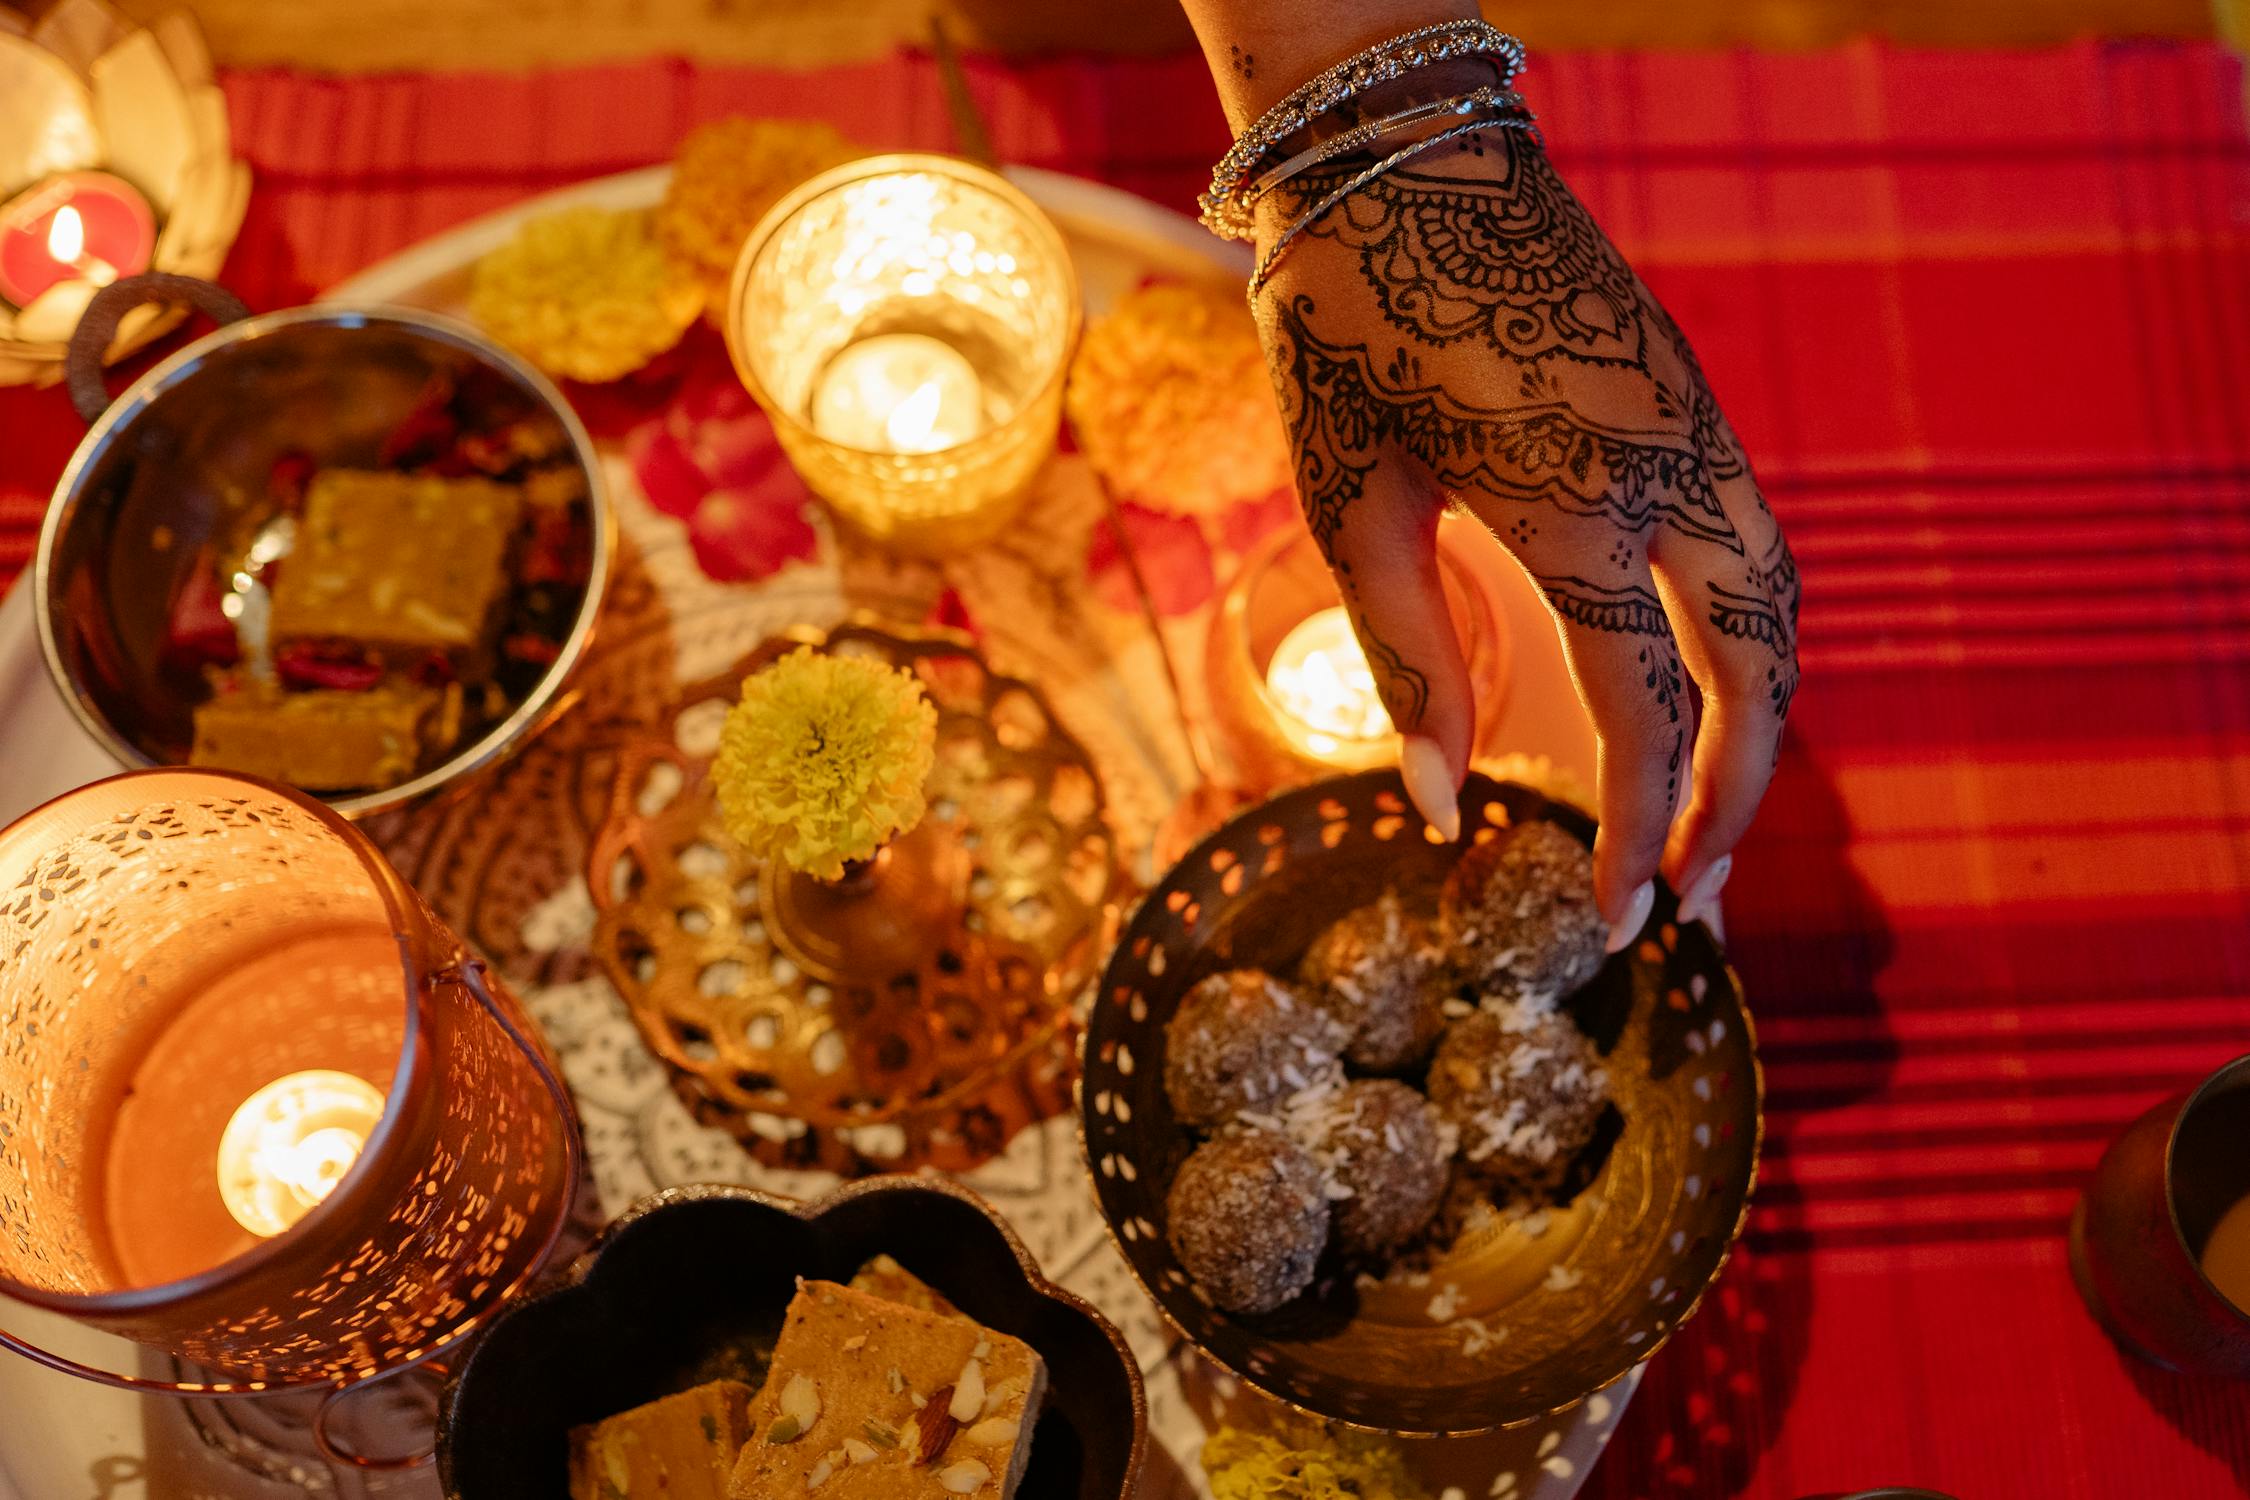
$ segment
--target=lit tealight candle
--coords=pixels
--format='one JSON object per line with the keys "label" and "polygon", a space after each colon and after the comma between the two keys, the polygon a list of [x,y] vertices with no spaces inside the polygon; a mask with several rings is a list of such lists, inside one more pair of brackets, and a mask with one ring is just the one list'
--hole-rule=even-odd
{"label": "lit tealight candle", "polygon": [[291,1073],[257,1090],[237,1108],[224,1131],[218,1154],[218,1186],[230,1216],[250,1233],[267,1238],[282,1234],[332,1193],[355,1162],[383,1115],[385,1098],[373,1085],[352,1074],[327,1069]]}
{"label": "lit tealight candle", "polygon": [[1393,726],[1364,653],[1355,636],[1345,608],[1333,607],[1312,614],[1292,628],[1276,648],[1267,668],[1267,686],[1291,736],[1317,757],[1332,758],[1349,749],[1363,749],[1393,733]]}
{"label": "lit tealight candle", "polygon": [[869,451],[914,454],[935,452],[964,443],[983,429],[983,386],[973,365],[960,352],[940,339],[916,333],[884,333],[851,344],[835,356],[815,387],[810,414],[813,427],[829,441]]}
{"label": "lit tealight candle", "polygon": [[155,222],[147,200],[128,183],[106,173],[77,171],[40,182],[0,209],[0,299],[24,308],[55,285],[81,280],[98,287],[147,269],[155,246]]}

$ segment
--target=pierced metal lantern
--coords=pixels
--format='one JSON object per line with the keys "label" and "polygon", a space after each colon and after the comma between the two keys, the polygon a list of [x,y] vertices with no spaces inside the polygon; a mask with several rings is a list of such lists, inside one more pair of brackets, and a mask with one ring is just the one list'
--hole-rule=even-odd
{"label": "pierced metal lantern", "polygon": [[536,1274],[563,1227],[579,1169],[576,1129],[567,1095],[515,1001],[353,826],[322,805],[264,782],[205,770],[156,770],[118,776],[60,797],[0,833],[0,1293],[183,1358],[214,1373],[209,1382],[160,1382],[85,1367],[0,1331],[0,1343],[53,1368],[128,1388],[204,1396],[347,1385],[423,1361],[465,1336]]}

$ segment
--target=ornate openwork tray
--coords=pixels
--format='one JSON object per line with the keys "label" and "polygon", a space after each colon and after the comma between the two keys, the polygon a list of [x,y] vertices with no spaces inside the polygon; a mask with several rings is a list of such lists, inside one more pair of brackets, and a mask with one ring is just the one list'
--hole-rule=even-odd
{"label": "ornate openwork tray", "polygon": [[[952,634],[903,635],[861,622],[827,632],[793,631],[767,641],[734,667],[685,690],[674,713],[620,748],[607,816],[588,853],[588,881],[598,914],[593,948],[696,1118],[798,1162],[869,1152],[868,1128],[892,1127],[883,1165],[912,1161],[959,1168],[996,1153],[1020,1126],[1066,1108],[1069,1011],[1110,936],[1125,876],[1093,764],[1033,685],[992,672],[973,643]],[[939,713],[925,820],[888,846],[863,875],[833,885],[755,859],[725,834],[707,771],[718,724],[748,674],[800,646],[875,657],[914,672]]]}
{"label": "ornate openwork tray", "polygon": [[[1102,1209],[1136,1275],[1188,1341],[1253,1385],[1306,1412],[1356,1425],[1415,1434],[1461,1433],[1522,1424],[1572,1405],[1649,1358],[1690,1313],[1724,1262],[1746,1212],[1761,1131],[1762,1080],[1738,983],[1704,928],[1676,924],[1668,896],[1638,942],[1569,1002],[1574,1017],[1604,1055],[1622,1128],[1590,1179],[1567,1203],[1471,1233],[1423,1272],[1372,1280],[1330,1274],[1288,1308],[1259,1318],[1222,1314],[1200,1297],[1165,1238],[1165,1193],[1195,1139],[1175,1121],[1164,1089],[1165,1027],[1188,989],[1216,969],[1250,966],[1286,973],[1322,927],[1390,888],[1441,878],[1462,846],[1437,844],[1390,771],[1334,779],[1281,796],[1235,819],[1185,857],[1142,903],[1104,974],[1084,1040],[1082,1130]],[[1481,840],[1529,819],[1550,819],[1590,844],[1591,820],[1526,788],[1473,775],[1462,795],[1463,825]]]}

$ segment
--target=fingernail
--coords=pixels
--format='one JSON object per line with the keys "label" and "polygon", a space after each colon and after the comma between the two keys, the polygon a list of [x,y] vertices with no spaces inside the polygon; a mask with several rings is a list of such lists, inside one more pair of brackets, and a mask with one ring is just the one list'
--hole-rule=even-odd
{"label": "fingernail", "polygon": [[1694,884],[1680,904],[1679,919],[1682,923],[1701,921],[1709,923],[1716,912],[1718,898],[1731,872],[1733,858],[1729,853],[1716,860]]}
{"label": "fingernail", "polygon": [[1647,922],[1655,902],[1653,881],[1644,881],[1635,889],[1628,902],[1625,915],[1613,925],[1606,944],[1606,952],[1615,953],[1627,947],[1638,935]]}
{"label": "fingernail", "polygon": [[1411,800],[1429,823],[1449,842],[1459,838],[1460,831],[1459,790],[1443,753],[1435,741],[1422,736],[1407,736],[1403,740],[1400,764],[1402,777]]}

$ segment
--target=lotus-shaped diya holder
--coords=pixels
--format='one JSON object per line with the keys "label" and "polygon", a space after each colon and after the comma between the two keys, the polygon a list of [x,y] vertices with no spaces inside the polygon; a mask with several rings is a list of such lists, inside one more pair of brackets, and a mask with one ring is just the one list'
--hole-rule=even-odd
{"label": "lotus-shaped diya holder", "polygon": [[1190,989],[1213,972],[1246,967],[1287,975],[1316,933],[1386,891],[1434,886],[1470,844],[1532,819],[1550,820],[1590,846],[1592,820],[1527,788],[1472,774],[1461,795],[1463,841],[1444,844],[1412,808],[1394,771],[1370,771],[1297,789],[1238,816],[1183,858],[1139,907],[1104,973],[1084,1039],[1082,1133],[1102,1209],[1128,1263],[1168,1319],[1205,1355],[1300,1412],[1361,1427],[1410,1434],[1460,1434],[1518,1425],[1570,1406],[1647,1360],[1693,1310],[1726,1258],[1746,1216],[1761,1132],[1762,1081],[1739,985],[1705,927],[1677,924],[1668,895],[1639,939],[1565,1004],[1602,1059],[1621,1126],[1581,1157],[1568,1199],[1524,1215],[1496,1214],[1415,1272],[1401,1266],[1379,1279],[1326,1263],[1310,1290],[1275,1313],[1242,1317],[1217,1310],[1183,1269],[1167,1237],[1166,1192],[1196,1143],[1166,1097],[1166,1026]]}
{"label": "lotus-shaped diya holder", "polygon": [[[685,690],[673,714],[620,747],[608,814],[589,852],[588,879],[598,913],[594,950],[697,1118],[733,1130],[757,1155],[849,1173],[917,1163],[961,1170],[997,1153],[1021,1126],[1069,1109],[1070,1006],[1097,969],[1126,879],[1093,762],[1033,685],[995,672],[966,638],[853,624],[773,638],[728,671]],[[823,880],[754,855],[727,834],[710,774],[712,729],[748,676],[802,647],[871,657],[911,673],[937,711],[924,818],[839,880]]]}
{"label": "lotus-shaped diya holder", "polygon": [[[0,14],[0,385],[60,381],[68,342],[93,294],[114,280],[149,270],[207,279],[217,272],[241,227],[250,188],[249,169],[232,155],[227,106],[199,31],[186,10],[174,11],[141,28],[98,0],[61,0],[26,32]],[[120,359],[177,325],[186,309],[154,303],[128,312],[105,350],[108,360]]]}

